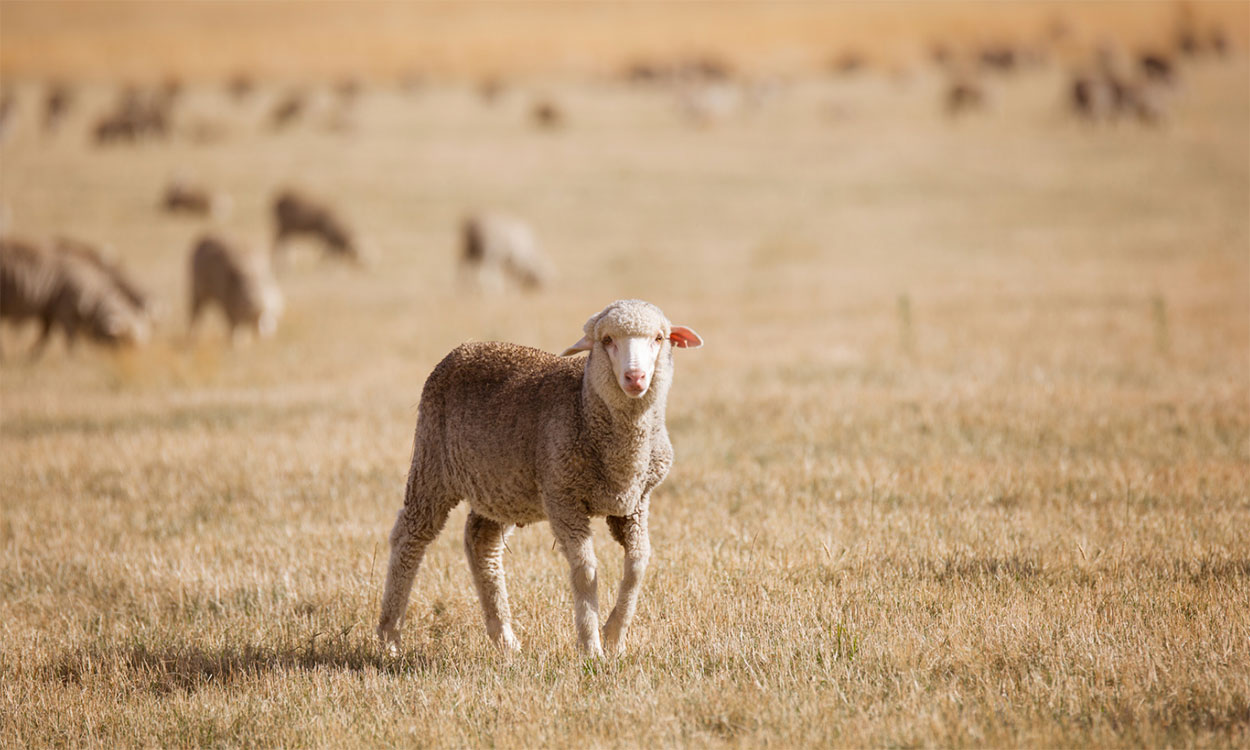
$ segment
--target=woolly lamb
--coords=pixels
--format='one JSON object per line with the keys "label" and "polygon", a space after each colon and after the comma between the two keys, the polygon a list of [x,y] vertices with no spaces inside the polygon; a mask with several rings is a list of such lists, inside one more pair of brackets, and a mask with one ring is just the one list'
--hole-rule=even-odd
{"label": "woolly lamb", "polygon": [[540,251],[533,233],[528,225],[514,218],[492,213],[478,213],[465,218],[462,227],[461,273],[470,278],[474,278],[479,286],[500,287],[506,278],[527,290],[534,290],[544,285],[550,275],[548,266]]}
{"label": "woolly lamb", "polygon": [[199,315],[206,304],[215,303],[220,306],[228,322],[232,343],[237,329],[241,324],[252,328],[259,337],[268,337],[274,333],[284,304],[281,292],[273,278],[268,258],[263,254],[249,251],[212,234],[200,239],[194,247],[191,257],[191,291],[189,335],[193,335]]}
{"label": "woolly lamb", "polygon": [[38,320],[42,326],[40,335],[29,354],[31,359],[39,358],[46,346],[54,326],[63,330],[68,346],[72,348],[80,333],[97,342],[111,345],[144,343],[149,335],[149,320],[117,288],[106,272],[93,264],[71,255],[30,242],[11,238],[0,239],[0,319],[7,319],[18,325],[29,319]]}
{"label": "woolly lamb", "polygon": [[574,602],[574,620],[581,647],[591,656],[601,656],[595,558],[590,525],[592,516],[605,516],[613,538],[624,547],[625,568],[616,603],[604,627],[603,639],[610,653],[620,651],[651,551],[647,527],[650,493],[666,477],[674,456],[665,425],[665,406],[673,374],[672,348],[698,348],[703,342],[692,329],[671,324],[656,306],[635,299],[613,303],[585,323],[584,336],[561,355],[589,351],[587,360],[565,359],[535,349],[501,342],[467,343],[450,352],[436,367],[424,384],[404,502],[390,536],[391,554],[378,628],[379,638],[395,653],[412,585],[428,544],[439,534],[451,510],[463,500],[470,502],[464,545],[491,640],[506,653],[520,649],[512,629],[502,564],[505,537],[514,526],[547,520],[570,565]]}
{"label": "woolly lamb", "polygon": [[286,240],[294,236],[311,236],[323,241],[327,254],[339,256],[363,264],[362,251],[347,224],[330,206],[315,198],[296,190],[287,189],[279,192],[273,203],[275,226],[274,252],[275,261],[280,264]]}

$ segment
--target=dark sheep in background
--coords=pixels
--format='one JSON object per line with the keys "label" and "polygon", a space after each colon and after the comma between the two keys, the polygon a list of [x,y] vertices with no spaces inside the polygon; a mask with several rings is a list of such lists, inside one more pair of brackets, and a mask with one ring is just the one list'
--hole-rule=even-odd
{"label": "dark sheep in background", "polygon": [[282,129],[290,125],[303,114],[306,108],[306,98],[303,92],[297,90],[289,92],[276,103],[270,114],[270,124],[275,130]]}
{"label": "dark sheep in background", "polygon": [[201,313],[209,304],[220,307],[227,321],[232,344],[239,327],[251,328],[259,338],[269,337],[274,333],[284,306],[282,293],[274,281],[268,256],[216,235],[203,236],[193,247],[190,258],[191,287],[188,336],[193,336]]}
{"label": "dark sheep in background", "polygon": [[347,259],[362,265],[364,261],[362,249],[345,221],[325,202],[294,189],[286,189],[279,192],[273,203],[275,230],[273,251],[276,265],[280,266],[285,249],[285,242],[293,237],[310,237],[321,241],[327,254]]}
{"label": "dark sheep in background", "polygon": [[74,92],[65,82],[53,82],[49,87],[44,98],[43,121],[43,129],[45,133],[54,133],[70,109],[74,98]]}

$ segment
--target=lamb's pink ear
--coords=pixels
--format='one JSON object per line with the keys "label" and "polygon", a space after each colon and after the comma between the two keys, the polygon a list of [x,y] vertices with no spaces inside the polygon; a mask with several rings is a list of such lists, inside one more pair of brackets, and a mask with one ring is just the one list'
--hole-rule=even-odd
{"label": "lamb's pink ear", "polygon": [[675,325],[671,327],[670,340],[675,347],[682,348],[700,348],[703,344],[703,340],[694,330],[687,327]]}
{"label": "lamb's pink ear", "polygon": [[588,336],[584,336],[574,344],[564,350],[559,356],[568,356],[583,351],[588,351],[592,349],[592,344]]}

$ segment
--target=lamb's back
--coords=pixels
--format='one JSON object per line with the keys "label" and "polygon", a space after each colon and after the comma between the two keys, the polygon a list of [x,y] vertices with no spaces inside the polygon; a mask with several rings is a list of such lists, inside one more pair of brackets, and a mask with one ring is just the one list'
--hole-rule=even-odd
{"label": "lamb's back", "polygon": [[501,521],[526,522],[542,510],[537,504],[540,472],[555,470],[545,465],[544,453],[554,440],[565,441],[580,427],[577,422],[584,358],[564,358],[533,348],[499,342],[475,342],[461,345],[446,356],[427,379],[420,407],[418,437],[431,463],[427,470],[439,472],[448,491],[469,500],[477,511]]}

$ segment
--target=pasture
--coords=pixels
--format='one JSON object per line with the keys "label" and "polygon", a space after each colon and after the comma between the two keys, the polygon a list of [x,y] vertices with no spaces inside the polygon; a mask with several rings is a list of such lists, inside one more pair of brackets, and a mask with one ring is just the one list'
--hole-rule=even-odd
{"label": "pasture", "polygon": [[[35,127],[38,85],[18,81],[19,118],[0,146],[0,195],[13,233],[40,238],[62,233],[109,242],[134,276],[164,303],[152,344],[128,352],[54,344],[37,364],[20,358],[31,331],[0,330],[0,734],[2,746],[1039,746],[1237,746],[1250,734],[1250,72],[1245,54],[1187,64],[1163,125],[1081,123],[1063,108],[1064,70],[1053,65],[988,80],[989,108],[952,120],[941,111],[942,79],[932,71],[788,77],[763,103],[704,128],[685,120],[671,92],[593,76],[541,75],[514,81],[493,104],[456,80],[433,81],[414,94],[368,81],[345,126],[332,126],[324,87],[307,115],[278,134],[264,120],[283,87],[263,82],[250,100],[232,102],[217,84],[191,81],[179,113],[218,122],[222,138],[92,147],[88,119],[112,101],[114,85],[85,83],[74,112],[52,136]],[[677,462],[651,502],[652,561],[623,657],[595,662],[576,653],[567,566],[544,523],[515,531],[505,561],[521,655],[505,660],[487,640],[461,546],[465,507],[456,510],[418,575],[399,658],[383,657],[374,637],[390,527],[401,503],[421,383],[445,352],[465,340],[507,340],[558,352],[576,340],[588,315],[625,296],[648,299],[707,339],[703,350],[680,352],[667,416]],[[333,262],[305,243],[280,278],[288,307],[274,338],[227,347],[220,317],[186,342],[187,252],[210,225],[267,248],[273,192],[293,183],[328,196],[372,247],[368,268]],[[504,209],[531,222],[557,277],[539,293],[473,294],[456,280],[459,220],[475,208]],[[185,171],[234,197],[229,218],[210,220],[162,214],[156,206],[170,176]],[[599,523],[600,601],[609,602],[621,573],[621,551]],[[564,127],[534,128],[529,107],[540,96],[560,102]]]}

